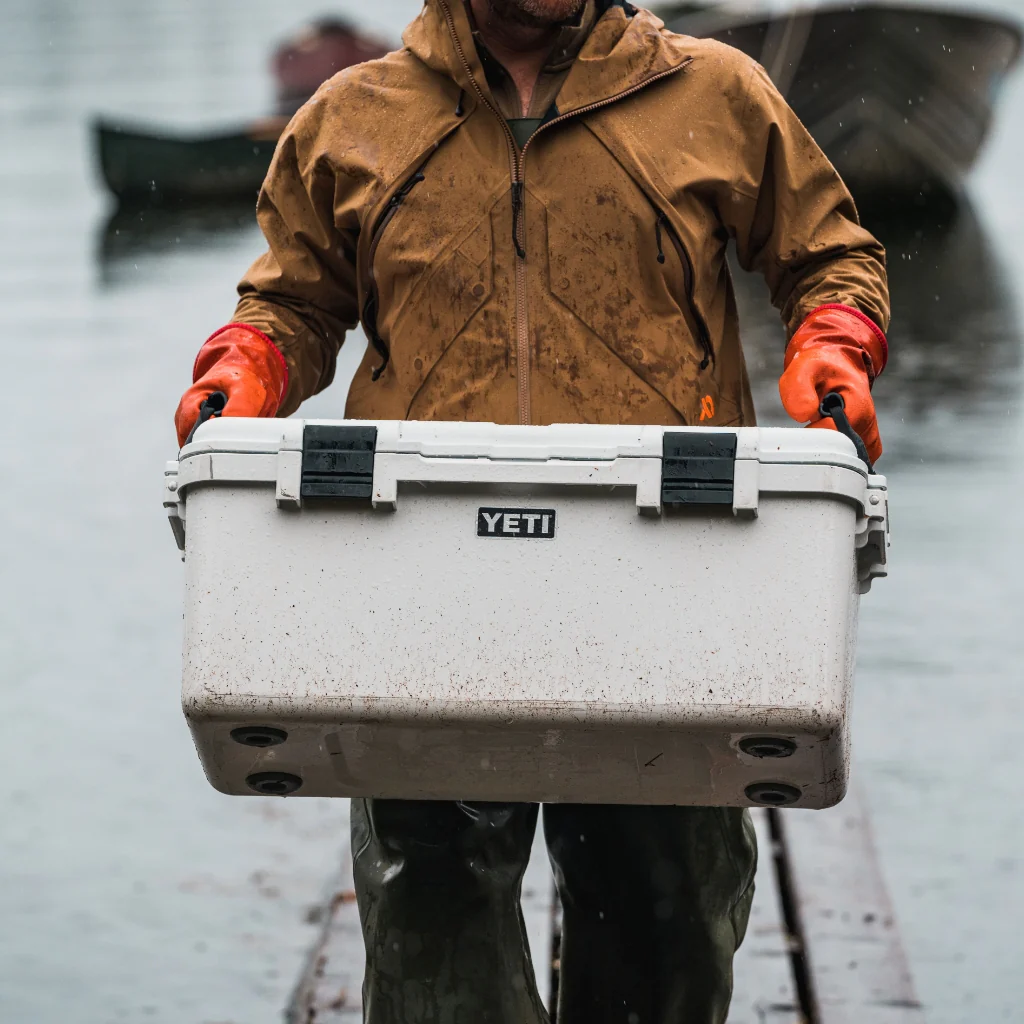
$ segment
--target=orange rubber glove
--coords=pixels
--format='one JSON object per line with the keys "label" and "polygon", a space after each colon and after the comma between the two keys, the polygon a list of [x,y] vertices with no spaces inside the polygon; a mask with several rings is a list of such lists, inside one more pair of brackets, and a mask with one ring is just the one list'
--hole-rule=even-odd
{"label": "orange rubber glove", "polygon": [[179,445],[183,445],[199,416],[200,405],[209,395],[217,391],[225,392],[228,399],[222,415],[246,417],[273,417],[279,409],[287,390],[289,371],[283,355],[268,337],[256,329],[242,324],[230,324],[214,333],[202,346],[196,359],[193,372],[194,384],[183,395],[175,415],[175,423]]}
{"label": "orange rubber glove", "polygon": [[850,424],[863,440],[873,463],[881,456],[883,451],[870,387],[887,362],[888,350],[885,334],[866,315],[850,307],[836,304],[817,307],[804,321],[792,337],[786,350],[784,370],[779,383],[780,396],[786,412],[797,421],[808,421],[809,427],[834,428],[832,418],[822,418],[819,407],[826,394],[835,390],[842,395]]}

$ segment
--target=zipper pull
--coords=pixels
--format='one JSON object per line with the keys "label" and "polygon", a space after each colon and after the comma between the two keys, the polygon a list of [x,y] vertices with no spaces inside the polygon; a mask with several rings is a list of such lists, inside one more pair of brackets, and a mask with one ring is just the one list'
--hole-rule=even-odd
{"label": "zipper pull", "polygon": [[412,189],[416,184],[425,180],[425,176],[422,172],[418,171],[392,196],[389,205],[393,207],[399,206],[404,200]]}
{"label": "zipper pull", "polygon": [[664,215],[659,213],[656,219],[655,229],[656,231],[657,257],[658,264],[664,264],[666,258],[663,250],[662,239],[662,222]]}
{"label": "zipper pull", "polygon": [[523,208],[524,183],[520,181],[513,181],[511,190],[512,200],[512,235],[514,247],[517,255],[522,260],[526,260],[526,253],[521,244],[519,236],[519,228],[520,218]]}

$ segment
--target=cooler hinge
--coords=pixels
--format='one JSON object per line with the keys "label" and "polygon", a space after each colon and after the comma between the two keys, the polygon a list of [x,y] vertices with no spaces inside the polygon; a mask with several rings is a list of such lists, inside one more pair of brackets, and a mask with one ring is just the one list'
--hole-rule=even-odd
{"label": "cooler hinge", "polygon": [[662,504],[667,505],[703,504],[733,506],[735,470],[737,448],[737,436],[735,432],[711,432],[703,430],[699,432],[665,431],[663,438],[662,479]]}
{"label": "cooler hinge", "polygon": [[377,426],[324,425],[306,424],[303,433],[300,498],[342,498],[371,499],[373,491],[373,475]]}

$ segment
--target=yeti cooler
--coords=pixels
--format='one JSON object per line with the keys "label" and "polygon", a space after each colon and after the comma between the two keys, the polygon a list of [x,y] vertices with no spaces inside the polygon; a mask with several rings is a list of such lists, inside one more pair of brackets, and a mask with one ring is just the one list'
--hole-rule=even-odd
{"label": "yeti cooler", "polygon": [[870,473],[845,436],[830,430],[665,428],[592,425],[504,426],[482,423],[224,419],[205,423],[166,471],[165,501],[185,562],[183,707],[208,779],[221,792],[500,801],[557,801],[632,804],[829,806],[843,798],[848,772],[849,718],[859,597],[885,569],[888,526],[886,480]]}

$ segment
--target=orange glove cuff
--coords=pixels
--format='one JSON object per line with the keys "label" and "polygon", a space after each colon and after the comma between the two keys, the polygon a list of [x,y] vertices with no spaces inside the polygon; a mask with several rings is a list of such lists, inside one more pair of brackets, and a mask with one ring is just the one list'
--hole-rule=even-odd
{"label": "orange glove cuff", "polygon": [[[220,328],[209,337],[197,353],[193,368],[193,382],[197,383],[215,364],[225,359],[232,360],[240,356],[251,361],[253,369],[262,369],[262,375],[268,384],[277,384],[273,389],[278,395],[278,406],[282,402],[289,382],[289,369],[283,354],[269,337],[258,329],[247,324],[231,323]],[[247,340],[245,333],[253,336]]]}
{"label": "orange glove cuff", "polygon": [[812,335],[814,343],[856,342],[867,356],[866,368],[871,381],[881,374],[888,360],[888,342],[881,328],[869,317],[858,309],[840,304],[827,304],[818,307],[809,314],[794,334],[787,349],[786,362],[787,368],[795,352],[794,344],[799,338],[802,342]]}

